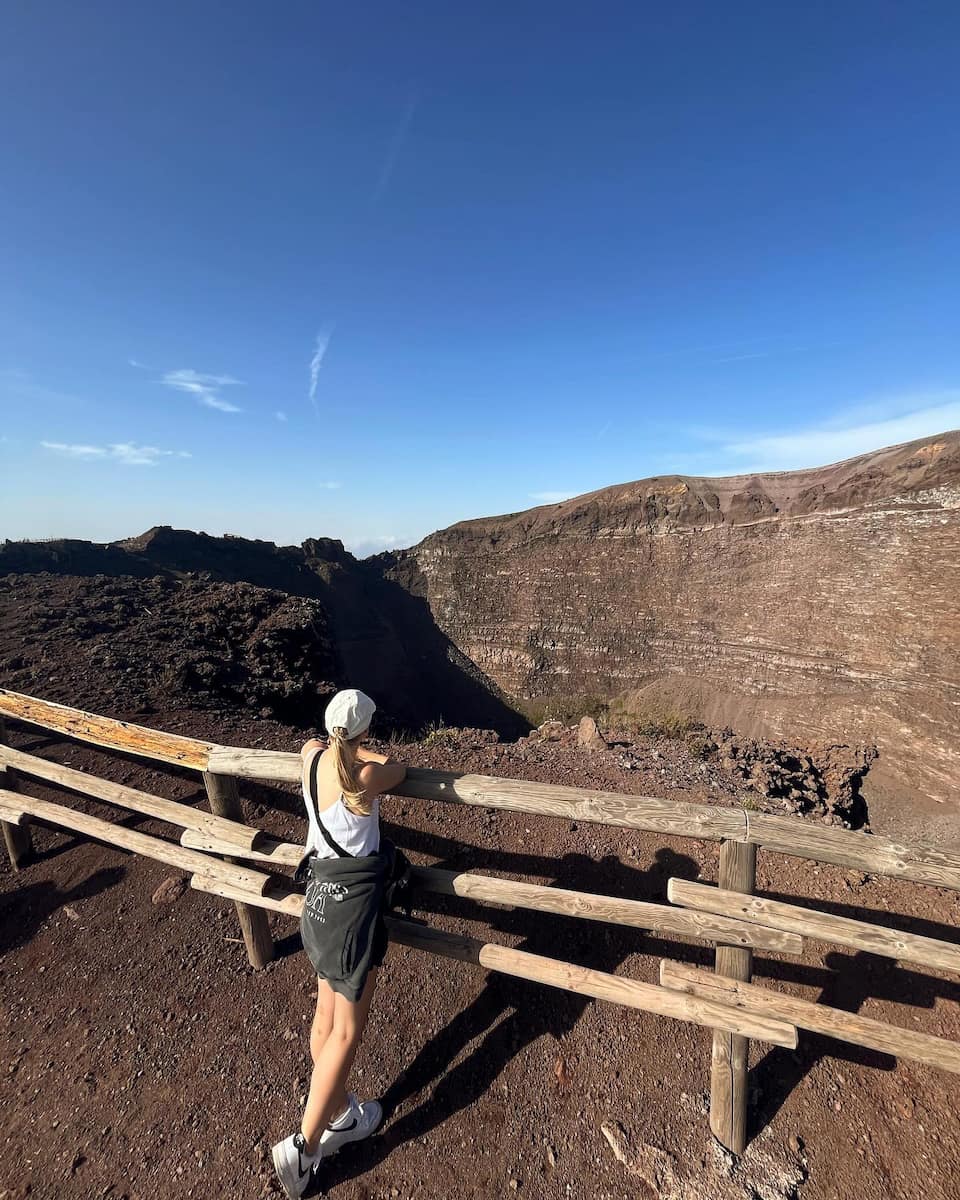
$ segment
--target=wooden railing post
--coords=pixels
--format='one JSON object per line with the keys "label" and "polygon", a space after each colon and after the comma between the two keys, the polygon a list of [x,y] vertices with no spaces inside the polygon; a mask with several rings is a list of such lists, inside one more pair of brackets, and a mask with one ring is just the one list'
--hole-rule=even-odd
{"label": "wooden railing post", "polygon": [[[717,1030],[713,1036],[711,1078],[710,1126],[715,1137],[729,1150],[739,1155],[744,1151],[747,1139],[747,1075],[749,1042],[746,1037]],[[719,885],[722,889],[752,894],[755,888],[757,847],[751,844],[724,840],[720,846]],[[719,945],[716,954],[716,973],[743,982],[750,982],[752,968],[752,950]]]}
{"label": "wooden railing post", "polygon": [[[12,868],[16,873],[28,861],[32,854],[32,838],[28,828],[1,821],[3,833],[3,837]],[[15,775],[10,769],[0,765],[0,788],[9,791],[18,791]],[[5,721],[0,716],[0,744],[8,744]]]}
{"label": "wooden railing post", "polygon": [[[274,952],[273,940],[270,932],[267,913],[262,909],[237,901],[236,906],[239,921],[250,964],[256,969],[260,969],[272,960]],[[203,778],[211,809],[215,815],[243,823],[244,817],[236,780],[231,777],[205,772]],[[227,857],[226,862],[235,863],[233,858]]]}

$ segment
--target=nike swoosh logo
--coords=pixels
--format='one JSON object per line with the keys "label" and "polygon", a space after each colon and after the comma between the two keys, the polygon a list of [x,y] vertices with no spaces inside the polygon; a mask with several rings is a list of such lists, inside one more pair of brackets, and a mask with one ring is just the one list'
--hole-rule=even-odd
{"label": "nike swoosh logo", "polygon": [[339,1126],[335,1128],[327,1126],[331,1133],[336,1133],[350,1131],[357,1127],[358,1121],[355,1117],[351,1123],[346,1126]]}

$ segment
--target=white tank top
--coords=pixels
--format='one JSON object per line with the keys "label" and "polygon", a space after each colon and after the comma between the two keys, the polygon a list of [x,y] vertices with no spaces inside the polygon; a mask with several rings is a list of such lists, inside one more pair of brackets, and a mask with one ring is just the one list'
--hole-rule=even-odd
{"label": "white tank top", "polygon": [[[347,808],[342,795],[320,814],[325,828],[344,851],[355,857],[364,857],[378,853],[380,842],[379,815],[379,797],[374,799],[370,815],[365,816],[353,813]],[[317,821],[317,814],[309,793],[309,767],[302,782],[303,795],[308,817],[309,827],[307,850],[322,858],[336,858],[337,854],[324,839]]]}

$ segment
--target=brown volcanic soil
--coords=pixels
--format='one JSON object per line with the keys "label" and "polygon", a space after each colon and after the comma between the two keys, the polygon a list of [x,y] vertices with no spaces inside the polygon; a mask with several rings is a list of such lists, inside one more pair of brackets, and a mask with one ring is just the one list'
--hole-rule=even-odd
{"label": "brown volcanic soil", "polygon": [[[711,1039],[705,1030],[578,998],[394,946],[389,951],[354,1081],[362,1094],[384,1096],[389,1113],[382,1133],[332,1160],[323,1176],[330,1195],[349,1200],[396,1197],[670,1198],[676,1200],[956,1197],[960,1158],[956,1081],[946,1074],[801,1033],[799,1053],[753,1045],[751,1063],[758,1131],[740,1165],[713,1144],[705,1117]],[[170,904],[150,900],[171,871],[159,864],[49,831],[34,831],[40,858],[20,874],[0,873],[0,1068],[3,1074],[0,1197],[163,1199],[218,1194],[241,1200],[278,1196],[267,1148],[295,1127],[308,1074],[307,1036],[315,987],[291,922],[272,917],[282,956],[261,973],[248,968],[231,905],[188,890]],[[663,899],[669,875],[717,877],[716,845],[418,801],[387,800],[387,829],[414,859],[621,895]],[[799,963],[760,955],[754,969],[763,983],[954,1039],[960,1038],[960,989],[954,979],[898,967],[887,960],[810,945]],[[394,751],[411,763],[712,801],[725,790],[674,744],[649,744],[632,770],[619,765],[620,750],[589,752],[556,745],[491,746],[478,738],[447,747],[399,746]],[[708,950],[591,923],[430,898],[428,915],[437,924],[633,977],[654,980],[661,954],[708,964]],[[758,886],[768,896],[815,896],[826,910],[956,940],[960,896],[761,853]],[[12,740],[28,750],[190,803],[201,800],[197,777],[118,759],[38,733],[17,732]],[[179,710],[152,715],[155,725],[235,744],[296,748],[300,732],[250,714]],[[304,823],[294,789],[244,785],[250,820],[283,837],[302,838]],[[169,836],[170,828],[132,814],[125,821],[147,832]],[[119,814],[89,801],[89,810],[115,818]],[[600,1130],[605,1123],[625,1164]]]}
{"label": "brown volcanic soil", "polygon": [[244,706],[268,716],[293,714],[315,720],[335,688],[329,681],[337,668],[325,611],[318,601],[250,584],[164,577],[59,576],[44,573],[0,576],[0,674],[6,688],[100,712],[104,703],[105,679],[110,679],[110,704],[140,715],[169,709]]}

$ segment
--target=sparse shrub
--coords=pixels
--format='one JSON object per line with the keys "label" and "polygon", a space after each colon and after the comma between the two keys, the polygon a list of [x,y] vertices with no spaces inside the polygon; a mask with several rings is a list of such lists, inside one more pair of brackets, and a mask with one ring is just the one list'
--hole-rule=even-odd
{"label": "sparse shrub", "polygon": [[566,725],[576,724],[584,716],[590,716],[599,721],[605,718],[607,713],[607,701],[601,696],[588,694],[581,696],[552,696],[521,700],[516,705],[517,711],[534,726],[538,727],[548,720],[557,720]]}
{"label": "sparse shrub", "polygon": [[446,726],[440,721],[435,721],[428,726],[421,739],[422,746],[427,749],[440,748],[451,748],[458,744],[461,732],[455,727]]}
{"label": "sparse shrub", "polygon": [[686,739],[687,748],[692,757],[702,760],[710,758],[717,750],[717,746],[715,742],[700,732],[695,732],[688,735]]}
{"label": "sparse shrub", "polygon": [[675,706],[655,703],[648,704],[638,703],[635,697],[621,697],[611,703],[609,711],[610,724],[623,728],[631,733],[653,737],[682,738],[699,729],[698,721],[690,714]]}

